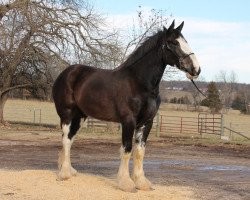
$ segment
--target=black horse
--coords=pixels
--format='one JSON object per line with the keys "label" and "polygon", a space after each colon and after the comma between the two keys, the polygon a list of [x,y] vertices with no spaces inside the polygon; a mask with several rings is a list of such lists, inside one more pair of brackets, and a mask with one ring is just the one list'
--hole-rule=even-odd
{"label": "black horse", "polygon": [[[200,72],[200,67],[194,54],[189,47],[181,32],[184,22],[175,29],[173,22],[168,29],[164,28],[146,40],[130,55],[126,61],[114,70],[105,70],[83,65],[74,65],[70,66],[61,73],[55,82],[53,88],[53,96],[57,112],[61,120],[61,126],[63,133],[63,148],[59,155],[58,163],[59,167],[59,178],[63,180],[67,179],[76,174],[76,170],[71,166],[70,157],[70,150],[74,137],[80,126],[81,117],[85,119],[89,116],[102,120],[117,122],[121,123],[122,127],[122,145],[120,150],[121,156],[121,161],[118,173],[118,187],[123,190],[132,192],[137,189],[144,190],[148,190],[152,187],[150,181],[145,177],[143,167],[143,161],[146,142],[153,123],[154,118],[161,102],[159,94],[159,84],[164,72],[166,65],[175,66],[186,73],[189,79],[196,78]],[[135,138],[135,145],[133,152],[134,165],[131,179],[129,173],[129,160],[131,156],[133,137]]]}

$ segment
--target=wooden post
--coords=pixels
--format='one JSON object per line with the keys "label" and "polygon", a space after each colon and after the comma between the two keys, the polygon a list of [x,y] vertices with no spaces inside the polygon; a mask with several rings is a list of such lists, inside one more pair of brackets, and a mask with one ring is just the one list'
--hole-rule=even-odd
{"label": "wooden post", "polygon": [[204,124],[204,120],[202,117],[201,124],[200,133],[202,139],[203,137],[203,132]]}
{"label": "wooden post", "polygon": [[36,112],[35,114],[36,110],[37,109],[33,108],[33,123],[35,123],[36,119]]}
{"label": "wooden post", "polygon": [[200,133],[200,114],[198,114],[198,133]]}
{"label": "wooden post", "polygon": [[213,113],[213,134],[215,134],[215,126],[214,121],[215,117]]}
{"label": "wooden post", "polygon": [[159,117],[160,119],[160,115],[158,112],[156,115],[156,137],[160,137],[160,120]]}
{"label": "wooden post", "polygon": [[163,116],[162,115],[158,116],[160,117],[160,127],[159,128],[161,133],[162,131],[162,120]]}
{"label": "wooden post", "polygon": [[221,115],[221,134],[220,132],[221,136],[224,136],[224,117],[222,113]]}
{"label": "wooden post", "polygon": [[39,109],[40,113],[39,118],[39,122],[41,125],[41,120],[42,114],[41,113],[41,109]]}
{"label": "wooden post", "polygon": [[181,126],[180,133],[182,133],[183,119],[182,121],[183,118],[181,116]]}
{"label": "wooden post", "polygon": [[230,139],[233,140],[233,136],[232,127],[232,122],[230,122]]}

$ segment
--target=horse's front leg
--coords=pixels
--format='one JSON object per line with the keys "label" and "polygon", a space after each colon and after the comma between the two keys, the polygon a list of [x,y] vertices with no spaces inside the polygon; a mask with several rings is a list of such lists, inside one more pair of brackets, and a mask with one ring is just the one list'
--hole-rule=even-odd
{"label": "horse's front leg", "polygon": [[120,189],[127,192],[135,192],[136,190],[135,185],[131,178],[130,179],[129,170],[129,161],[131,156],[132,144],[133,137],[135,126],[135,121],[133,117],[129,117],[129,116],[125,118],[122,123],[122,146],[120,150],[120,153],[121,161],[119,169],[117,178],[118,180],[118,185],[119,189]]}
{"label": "horse's front leg", "polygon": [[135,146],[133,150],[133,158],[134,164],[132,178],[133,179],[137,189],[144,190],[151,190],[151,184],[149,180],[145,177],[143,166],[143,162],[145,151],[145,147],[148,136],[149,133],[152,127],[153,121],[154,120],[150,120],[149,122],[144,125],[146,126],[139,127],[136,129],[135,134]]}

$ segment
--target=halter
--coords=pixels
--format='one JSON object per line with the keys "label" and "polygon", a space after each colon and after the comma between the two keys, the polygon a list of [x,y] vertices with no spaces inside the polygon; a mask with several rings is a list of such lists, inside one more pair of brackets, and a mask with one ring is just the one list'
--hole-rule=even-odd
{"label": "halter", "polygon": [[[188,54],[184,56],[181,56],[181,57],[175,52],[171,49],[168,43],[165,44],[167,45],[163,44],[162,47],[162,49],[165,50],[165,45],[167,47],[166,49],[168,50],[175,55],[178,59],[179,63],[191,55],[195,54],[193,52]],[[191,79],[192,84],[193,84],[198,91],[206,98],[208,97],[198,88],[198,87],[195,83],[193,79]],[[182,68],[186,73],[187,71],[185,68]]]}
{"label": "halter", "polygon": [[186,55],[180,57],[178,54],[171,49],[168,42],[166,42],[166,45],[164,44],[163,43],[162,48],[164,51],[166,46],[167,48],[166,49],[170,51],[172,53],[177,57],[179,62],[183,61],[185,59],[191,55],[195,54],[192,52]]}
{"label": "halter", "polygon": [[[180,63],[184,60],[191,55],[195,54],[193,52],[183,56],[180,56],[175,52],[171,49],[168,42],[165,43],[167,44],[163,44],[162,46],[163,54],[165,49],[166,50],[167,50],[174,54],[178,59],[179,64]],[[182,67],[183,68],[179,68],[179,69],[188,73],[187,69]]]}

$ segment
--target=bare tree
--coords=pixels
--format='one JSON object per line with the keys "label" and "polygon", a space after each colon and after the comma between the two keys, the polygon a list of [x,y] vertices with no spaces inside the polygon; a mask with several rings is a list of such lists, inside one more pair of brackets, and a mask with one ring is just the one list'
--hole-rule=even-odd
{"label": "bare tree", "polygon": [[[144,10],[140,5],[137,12],[137,18],[134,19],[134,22],[131,30],[127,30],[128,35],[127,36],[128,40],[126,40],[123,44],[123,49],[124,49],[121,57],[121,61],[124,61],[131,52],[141,45],[141,43],[145,41],[148,37],[152,35],[159,30],[163,30],[163,26],[167,26],[169,19],[166,14],[166,11],[162,10],[152,9],[150,11],[146,10]],[[172,76],[178,72],[175,67],[168,66],[165,70],[164,79],[166,79]]]}
{"label": "bare tree", "polygon": [[3,109],[8,97],[9,91],[19,88],[31,87],[45,85],[49,83],[46,87],[50,87],[51,79],[53,79],[52,75],[58,72],[57,65],[65,66],[71,63],[75,63],[84,60],[86,64],[96,63],[94,64],[102,63],[103,60],[108,60],[117,47],[116,42],[115,34],[103,30],[104,26],[102,16],[94,12],[94,9],[83,0],[81,8],[77,7],[80,1],[68,0],[61,1],[53,0],[12,0],[7,2],[3,0],[0,6],[0,99],[0,123],[4,123],[3,116]]}
{"label": "bare tree", "polygon": [[220,71],[218,77],[217,75],[217,80],[222,83],[221,88],[220,95],[222,103],[227,112],[229,107],[230,109],[234,96],[235,88],[237,81],[237,76],[235,72],[233,71],[229,74],[225,71]]}
{"label": "bare tree", "polygon": [[242,86],[242,95],[244,99],[245,107],[246,114],[250,114],[249,106],[250,104],[250,86],[245,84],[243,85]]}

